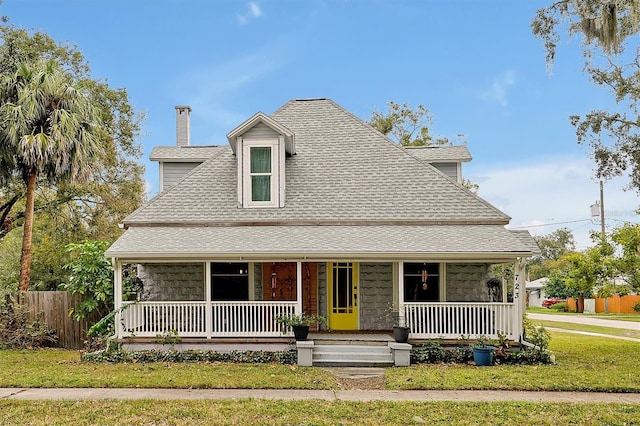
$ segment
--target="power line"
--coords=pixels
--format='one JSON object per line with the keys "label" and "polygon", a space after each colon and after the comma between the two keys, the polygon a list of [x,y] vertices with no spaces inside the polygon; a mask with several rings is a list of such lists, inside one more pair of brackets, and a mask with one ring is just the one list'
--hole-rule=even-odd
{"label": "power line", "polygon": [[539,224],[526,226],[511,228],[508,229],[515,230],[526,229],[534,227],[539,227],[555,225],[565,224],[591,221],[591,219],[584,219],[580,220],[569,221],[561,222],[549,223],[543,224]]}

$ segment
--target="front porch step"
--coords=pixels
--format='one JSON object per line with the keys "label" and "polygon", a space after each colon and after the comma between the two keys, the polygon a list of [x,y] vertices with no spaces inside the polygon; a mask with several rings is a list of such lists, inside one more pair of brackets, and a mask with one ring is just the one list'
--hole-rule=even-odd
{"label": "front porch step", "polygon": [[392,352],[388,345],[365,345],[343,344],[315,344],[312,354],[312,362],[314,366],[366,366],[371,367],[394,366],[394,361]]}

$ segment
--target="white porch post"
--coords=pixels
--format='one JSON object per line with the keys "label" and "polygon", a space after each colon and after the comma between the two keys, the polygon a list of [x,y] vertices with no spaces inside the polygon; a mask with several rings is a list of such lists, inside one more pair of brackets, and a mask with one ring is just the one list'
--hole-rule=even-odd
{"label": "white porch post", "polygon": [[213,327],[211,292],[211,263],[207,261],[205,263],[205,278],[204,282],[205,288],[205,323],[205,334],[207,339],[211,339],[212,335],[212,325]]}
{"label": "white porch post", "polygon": [[296,314],[300,314],[303,312],[302,299],[302,287],[303,289],[302,280],[302,262],[298,261],[296,264]]}
{"label": "white porch post", "polygon": [[514,289],[515,321],[514,333],[517,338],[521,339],[523,333],[522,322],[525,309],[526,297],[526,288],[524,272],[525,272],[525,262],[524,258],[519,258],[515,260],[514,274],[515,272]]}
{"label": "white porch post", "polygon": [[397,281],[398,289],[398,309],[399,321],[398,326],[405,326],[405,317],[404,294],[404,262],[400,261],[398,263],[398,283]]}
{"label": "white porch post", "polygon": [[122,308],[122,263],[116,259],[113,260],[114,278],[114,307],[116,311],[116,314],[114,318],[115,324],[115,330],[116,338],[120,339],[123,337],[122,316],[121,308]]}

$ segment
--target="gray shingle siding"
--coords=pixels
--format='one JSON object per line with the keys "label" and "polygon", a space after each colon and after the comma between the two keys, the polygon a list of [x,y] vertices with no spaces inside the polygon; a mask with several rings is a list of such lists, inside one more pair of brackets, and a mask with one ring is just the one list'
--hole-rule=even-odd
{"label": "gray shingle siding", "polygon": [[446,271],[447,282],[446,291],[446,302],[487,302],[491,301],[486,283],[489,277],[489,268],[487,264],[446,264]]}
{"label": "gray shingle siding", "polygon": [[393,267],[391,263],[361,263],[359,270],[359,294],[358,298],[359,302],[360,326],[360,330],[371,330],[390,329],[393,325],[393,318],[390,313],[388,315],[388,307],[393,299]]}
{"label": "gray shingle siding", "polygon": [[144,289],[144,299],[148,301],[204,301],[204,265],[201,263],[149,263],[138,265],[138,277],[143,281]]}

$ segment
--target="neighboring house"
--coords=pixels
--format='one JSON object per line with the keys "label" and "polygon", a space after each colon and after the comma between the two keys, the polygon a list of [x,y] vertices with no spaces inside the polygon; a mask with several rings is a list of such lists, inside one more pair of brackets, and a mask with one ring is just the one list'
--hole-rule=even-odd
{"label": "neighboring house", "polygon": [[536,307],[542,307],[542,303],[546,297],[546,295],[543,289],[544,285],[548,282],[548,278],[544,277],[527,283],[526,282],[527,301],[527,306]]}
{"label": "neighboring house", "polygon": [[[126,231],[107,251],[116,266],[115,283],[116,307],[128,306],[116,321],[118,339],[130,343],[152,342],[156,336],[174,333],[190,343],[252,344],[262,348],[281,347],[289,341],[275,321],[277,315],[304,312],[328,317],[328,331],[347,332],[345,339],[354,339],[360,334],[389,331],[396,320],[410,327],[410,340],[504,335],[515,341],[521,340],[525,296],[523,268],[525,259],[539,250],[528,232],[506,230],[510,217],[460,185],[460,163],[471,160],[466,147],[401,148],[367,124],[328,99],[290,100],[272,115],[257,113],[228,133],[228,146],[198,147],[189,145],[189,107],[176,107],[178,146],[156,148],[150,157],[160,162],[161,193],[122,221]],[[502,302],[495,302],[487,285],[494,264],[515,264],[514,295],[514,301],[507,301],[507,284],[500,290]],[[141,302],[123,301],[122,281],[133,264],[145,288]]]}

